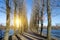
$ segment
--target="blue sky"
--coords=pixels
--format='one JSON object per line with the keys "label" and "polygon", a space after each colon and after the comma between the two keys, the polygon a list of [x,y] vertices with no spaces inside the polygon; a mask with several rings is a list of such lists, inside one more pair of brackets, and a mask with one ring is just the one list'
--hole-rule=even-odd
{"label": "blue sky", "polygon": [[[60,23],[60,8],[58,7],[56,7],[51,11],[52,15],[52,25],[55,25],[56,23]],[[6,25],[4,24],[6,24],[6,14],[4,12],[6,11],[4,10],[5,8],[6,4],[5,6],[4,0],[0,0],[0,19],[0,24]],[[27,17],[29,23],[31,15],[32,9],[32,0],[26,0],[26,4],[27,12]],[[45,14],[44,17],[45,18],[44,21],[44,25],[47,25],[47,16]],[[1,8],[2,6],[4,9]],[[1,12],[1,11],[5,11],[3,12]],[[56,3],[57,3],[57,2],[56,1]]]}
{"label": "blue sky", "polygon": [[27,0],[26,3],[27,12],[28,24],[30,21],[31,14],[32,8],[32,0]]}

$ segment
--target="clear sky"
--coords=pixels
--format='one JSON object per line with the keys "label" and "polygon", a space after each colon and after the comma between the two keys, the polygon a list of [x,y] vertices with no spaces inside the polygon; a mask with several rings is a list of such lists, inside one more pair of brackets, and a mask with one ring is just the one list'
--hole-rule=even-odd
{"label": "clear sky", "polygon": [[32,11],[32,0],[26,0],[26,3],[27,7],[26,5],[27,11],[27,12],[28,24],[30,21],[30,19]]}
{"label": "clear sky", "polygon": [[[4,12],[6,11],[3,9],[6,9],[5,5],[6,7],[4,0],[0,0],[0,24],[1,24],[5,25],[6,23],[6,14]],[[52,25],[55,25],[56,23],[60,23],[60,8],[58,7],[54,7],[56,8],[52,7],[55,9],[51,10],[52,16]],[[26,0],[26,4],[27,12],[28,23],[30,20],[32,9],[32,0]],[[44,25],[47,25],[47,17],[48,16],[44,15]],[[56,2],[58,4],[60,4],[60,3]],[[2,7],[2,8],[1,9],[1,7]],[[3,12],[2,13],[2,11],[3,11]]]}

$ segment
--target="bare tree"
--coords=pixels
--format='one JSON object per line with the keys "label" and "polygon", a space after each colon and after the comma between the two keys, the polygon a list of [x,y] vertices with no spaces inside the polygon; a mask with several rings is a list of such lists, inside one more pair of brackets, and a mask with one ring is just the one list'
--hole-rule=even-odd
{"label": "bare tree", "polygon": [[9,31],[10,23],[10,9],[9,4],[9,0],[6,0],[6,27],[5,31],[4,40],[8,40],[9,35]]}
{"label": "bare tree", "polygon": [[25,5],[25,0],[21,0],[19,1],[18,2],[18,6],[19,10],[18,8],[19,13],[18,14],[19,18],[22,23],[22,27],[23,26],[22,28],[20,24],[19,27],[20,30],[19,30],[21,34],[22,33],[24,33],[22,32],[27,31],[27,25],[28,25],[27,21],[26,10],[26,5],[25,7],[26,3]]}
{"label": "bare tree", "polygon": [[[21,0],[19,1],[18,2],[19,7],[18,5],[19,9],[18,17],[19,15],[19,21],[20,19],[22,23],[22,17],[23,19],[22,15],[22,11],[23,5],[23,0]],[[20,24],[20,20],[19,22],[19,33],[22,34],[22,28]]]}
{"label": "bare tree", "polygon": [[47,9],[48,21],[47,32],[47,34],[48,40],[51,40],[51,16],[50,5],[50,0],[47,0]]}
{"label": "bare tree", "polygon": [[14,0],[15,7],[14,5],[15,9],[14,10],[14,32],[15,34],[16,26],[16,12],[17,14],[16,9],[17,5],[16,0]]}
{"label": "bare tree", "polygon": [[42,35],[43,27],[43,20],[44,8],[44,0],[42,0],[42,5],[41,16],[41,30],[40,35]]}
{"label": "bare tree", "polygon": [[32,29],[34,29],[35,32],[38,32],[39,24],[39,17],[40,5],[40,0],[36,1],[38,0],[33,0],[33,6],[32,13],[31,24],[30,22]]}

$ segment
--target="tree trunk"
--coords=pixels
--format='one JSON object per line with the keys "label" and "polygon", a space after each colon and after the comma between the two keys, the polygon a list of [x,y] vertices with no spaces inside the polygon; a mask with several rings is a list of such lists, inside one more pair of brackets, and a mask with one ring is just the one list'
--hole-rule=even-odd
{"label": "tree trunk", "polygon": [[51,40],[51,17],[50,6],[50,0],[47,0],[47,9],[48,21],[47,33],[47,37],[49,38],[46,39]]}
{"label": "tree trunk", "polygon": [[14,0],[15,7],[14,12],[14,33],[15,35],[16,27],[16,8],[17,4],[16,6],[16,0]]}
{"label": "tree trunk", "polygon": [[9,31],[10,23],[10,9],[9,4],[9,0],[6,0],[6,27],[5,31],[4,40],[8,40],[9,35]]}
{"label": "tree trunk", "polygon": [[41,16],[41,30],[40,35],[42,35],[43,27],[43,18],[44,6],[44,0],[42,0],[42,5]]}

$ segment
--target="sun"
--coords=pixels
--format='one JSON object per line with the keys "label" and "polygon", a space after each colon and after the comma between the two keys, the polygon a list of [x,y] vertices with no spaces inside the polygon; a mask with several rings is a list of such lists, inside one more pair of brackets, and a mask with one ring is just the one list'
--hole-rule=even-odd
{"label": "sun", "polygon": [[20,19],[17,15],[16,22],[16,26],[18,29],[20,25],[20,28],[22,26],[22,22],[21,17]]}
{"label": "sun", "polygon": [[16,27],[19,27],[19,18],[17,16],[16,21]]}

